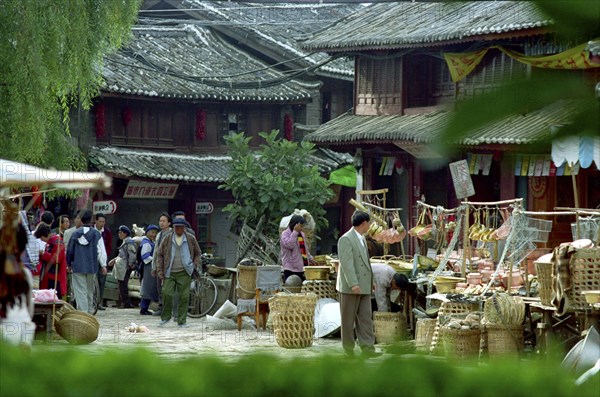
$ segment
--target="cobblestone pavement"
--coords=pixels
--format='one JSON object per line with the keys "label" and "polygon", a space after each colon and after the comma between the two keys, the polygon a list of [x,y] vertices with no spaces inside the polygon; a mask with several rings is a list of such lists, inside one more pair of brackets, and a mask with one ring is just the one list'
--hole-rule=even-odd
{"label": "cobblestone pavement", "polygon": [[[162,356],[175,359],[209,354],[228,359],[235,359],[245,354],[258,352],[293,358],[298,357],[316,357],[323,354],[342,354],[341,342],[339,338],[331,337],[314,339],[311,347],[296,349],[287,349],[279,346],[271,329],[258,331],[252,327],[246,326],[241,331],[237,331],[234,322],[220,321],[216,324],[205,318],[187,318],[188,328],[179,328],[173,320],[159,328],[160,317],[139,315],[139,309],[119,309],[110,307],[103,311],[99,311],[96,316],[101,325],[98,339],[89,345],[71,345],[75,348],[84,351],[97,352],[109,349],[126,349],[144,347]],[[50,343],[35,342],[34,349],[62,349],[69,343],[56,335]],[[132,323],[148,327],[149,333],[132,333],[125,329]]]}

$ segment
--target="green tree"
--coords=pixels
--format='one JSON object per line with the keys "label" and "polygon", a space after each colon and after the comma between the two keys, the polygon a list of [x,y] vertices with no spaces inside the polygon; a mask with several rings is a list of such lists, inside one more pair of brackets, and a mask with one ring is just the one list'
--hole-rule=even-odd
{"label": "green tree", "polygon": [[235,201],[225,207],[224,211],[229,212],[234,220],[238,219],[270,237],[277,236],[280,219],[292,213],[294,209],[305,209],[311,213],[318,227],[327,226],[327,221],[324,217],[325,211],[322,206],[333,194],[329,187],[329,182],[320,175],[317,166],[309,164],[309,156],[314,150],[314,145],[308,142],[297,143],[277,138],[278,131],[274,130],[270,133],[258,133],[267,142],[254,152],[249,146],[252,137],[245,137],[243,133],[231,135],[226,140],[232,160],[230,172],[226,182],[218,188],[232,191]]}
{"label": "green tree", "polygon": [[131,27],[136,19],[141,0],[1,0],[0,5],[0,104],[0,158],[63,169],[80,169],[85,167],[86,163],[78,148],[71,143],[69,128],[69,110],[77,105],[89,110],[92,98],[96,96],[101,82],[101,70],[104,54],[117,49],[131,35]]}

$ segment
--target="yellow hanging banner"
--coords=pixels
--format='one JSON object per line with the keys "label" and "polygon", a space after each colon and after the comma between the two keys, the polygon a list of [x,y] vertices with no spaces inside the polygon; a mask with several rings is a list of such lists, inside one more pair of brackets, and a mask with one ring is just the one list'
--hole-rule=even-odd
{"label": "yellow hanging banner", "polygon": [[512,50],[507,49],[501,46],[495,46],[474,52],[464,53],[443,53],[444,57],[449,68],[452,79],[455,82],[460,81],[476,68],[490,48],[496,48],[518,61],[538,68],[555,69],[587,69],[600,67],[600,63],[596,63],[590,60],[590,52],[585,50],[587,44],[583,44],[560,53],[547,56],[527,56]]}
{"label": "yellow hanging banner", "polygon": [[452,80],[456,82],[460,81],[470,73],[481,61],[489,49],[484,49],[479,51],[466,53],[444,53],[443,55],[449,68]]}

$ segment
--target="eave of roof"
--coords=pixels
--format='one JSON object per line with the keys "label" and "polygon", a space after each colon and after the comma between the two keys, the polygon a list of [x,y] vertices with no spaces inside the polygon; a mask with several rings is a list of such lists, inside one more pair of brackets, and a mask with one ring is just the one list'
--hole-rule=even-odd
{"label": "eave of roof", "polygon": [[538,30],[552,25],[553,21],[541,13],[531,1],[472,1],[470,2],[420,2],[376,3],[361,10],[316,33],[309,39],[300,44],[306,49],[332,52],[367,49],[388,49],[437,45],[484,39],[490,40],[499,35],[510,33],[517,36],[532,30]]}
{"label": "eave of roof", "polygon": [[[116,147],[91,147],[89,151],[90,162],[99,170],[115,175],[127,178],[135,177],[139,178],[186,183],[224,183],[228,177],[232,158],[227,155],[203,155],[183,154],[127,149]],[[317,165],[321,173],[327,174],[353,161],[351,156],[345,153],[340,153],[324,148],[317,148],[309,159],[310,165]]]}
{"label": "eave of roof", "polygon": [[[435,142],[439,143],[439,138],[446,128],[451,119],[456,114],[448,111],[436,111],[436,112],[412,115],[378,116],[360,116],[354,115],[349,112],[320,126],[315,132],[307,135],[304,139],[318,145],[329,144],[334,145],[368,143],[372,144],[402,142],[418,144],[430,144]],[[564,124],[576,114],[578,102],[574,100],[560,100],[545,107],[525,114],[513,114],[496,121],[487,124],[469,133],[466,137],[454,142],[444,142],[449,145],[468,146],[490,145],[494,144],[505,145],[521,145],[532,144],[546,140],[551,136],[550,126]]]}

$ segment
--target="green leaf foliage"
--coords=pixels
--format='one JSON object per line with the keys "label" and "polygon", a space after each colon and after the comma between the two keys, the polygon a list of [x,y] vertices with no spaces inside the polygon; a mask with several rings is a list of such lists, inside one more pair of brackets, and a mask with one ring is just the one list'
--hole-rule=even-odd
{"label": "green leaf foliage", "polygon": [[103,57],[106,53],[116,50],[131,34],[131,27],[136,19],[141,0],[1,0],[0,5],[0,104],[0,158],[60,169],[83,169],[86,164],[79,150],[71,141],[69,129],[69,110],[80,105],[84,109],[89,109],[93,98],[98,95]]}
{"label": "green leaf foliage", "polygon": [[327,226],[327,221],[324,217],[325,212],[322,205],[334,195],[329,188],[329,182],[319,174],[317,166],[309,164],[309,157],[315,146],[307,142],[298,143],[278,138],[278,130],[267,133],[258,133],[266,141],[257,151],[251,150],[249,145],[251,138],[245,137],[243,133],[236,134],[226,138],[229,153],[232,157],[231,169],[227,181],[219,188],[231,191],[236,201],[223,209],[230,213],[233,219],[239,219],[251,226],[255,225],[261,217],[266,217],[264,233],[270,236],[278,236],[279,219],[292,213],[294,209],[306,209],[314,217],[318,227]]}
{"label": "green leaf foliage", "polygon": [[574,386],[574,376],[562,368],[553,360],[524,360],[520,363],[500,361],[477,365],[469,362],[449,362],[424,356],[393,356],[375,360],[347,359],[338,355],[314,355],[310,358],[293,359],[294,352],[289,350],[289,358],[255,354],[245,355],[236,360],[225,361],[211,356],[199,356],[178,360],[170,360],[143,350],[126,348],[92,353],[68,346],[61,348],[41,349],[36,345],[30,353],[10,346],[0,345],[0,396],[144,396],[241,396],[245,397],[264,396],[429,396],[450,397],[463,396],[494,397],[597,396],[600,389],[600,375],[596,376],[580,386]]}

